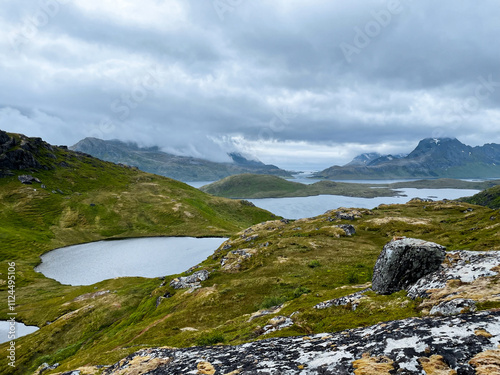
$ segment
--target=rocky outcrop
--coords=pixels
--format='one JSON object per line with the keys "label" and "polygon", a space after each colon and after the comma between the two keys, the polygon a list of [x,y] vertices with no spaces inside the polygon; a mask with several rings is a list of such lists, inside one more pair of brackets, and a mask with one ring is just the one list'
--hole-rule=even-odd
{"label": "rocky outcrop", "polygon": [[463,313],[476,311],[475,301],[470,299],[456,298],[448,301],[444,301],[433,307],[430,312],[430,315],[439,315],[450,316],[459,314]]}
{"label": "rocky outcrop", "polygon": [[41,183],[41,181],[37,178],[34,177],[30,175],[20,175],[19,177],[18,175],[18,180],[23,184],[31,184],[35,182],[37,183]]}
{"label": "rocky outcrop", "polygon": [[325,309],[334,306],[345,306],[350,305],[352,310],[355,311],[360,301],[367,291],[373,290],[371,288],[367,288],[363,290],[343,297],[342,297],[322,302],[314,306],[315,309]]}
{"label": "rocky outcrop", "polygon": [[457,280],[463,283],[471,283],[480,278],[497,276],[500,264],[500,251],[456,251],[448,252],[441,268],[423,277],[408,289],[408,294],[411,298],[424,297],[429,297],[429,290],[444,289],[450,280]]}
{"label": "rocky outcrop", "polygon": [[53,153],[54,147],[44,141],[40,138],[29,138],[23,135],[10,136],[8,133],[0,130],[0,177],[3,177],[12,175],[11,170],[36,170],[43,169],[47,170],[53,167],[47,162],[40,162],[40,156],[44,156],[53,159],[57,159]]}
{"label": "rocky outcrop", "polygon": [[372,289],[380,294],[390,294],[408,288],[422,277],[439,269],[445,257],[445,247],[438,244],[417,239],[405,238],[392,241],[385,245],[382,252],[377,260],[374,270],[372,282]]}
{"label": "rocky outcrop", "polygon": [[[105,370],[104,374],[111,375],[124,374],[131,364],[141,363],[147,371],[141,373],[153,375],[174,374],[197,374],[202,367],[216,374],[238,374],[242,375],[265,374],[273,375],[316,374],[333,374],[337,375],[368,374],[373,375],[386,373],[408,375],[428,373],[474,375],[479,368],[487,368],[489,372],[481,372],[481,374],[493,374],[500,370],[500,360],[495,350],[500,342],[500,311],[492,311],[448,317],[416,318],[389,322],[369,327],[330,334],[320,334],[308,337],[293,337],[269,339],[237,346],[196,347],[181,349],[155,348],[141,350]],[[428,371],[435,369],[449,372],[424,372],[424,368]],[[486,331],[490,335],[478,335],[478,331]]]}
{"label": "rocky outcrop", "polygon": [[240,249],[238,250],[229,251],[227,255],[221,260],[221,269],[226,272],[231,272],[229,273],[237,272],[241,269],[242,263],[246,260],[252,257],[258,251],[255,249]]}
{"label": "rocky outcrop", "polygon": [[205,270],[195,272],[191,275],[183,277],[175,278],[170,282],[170,286],[175,289],[192,288],[197,288],[201,287],[201,282],[207,280],[209,277],[209,272]]}

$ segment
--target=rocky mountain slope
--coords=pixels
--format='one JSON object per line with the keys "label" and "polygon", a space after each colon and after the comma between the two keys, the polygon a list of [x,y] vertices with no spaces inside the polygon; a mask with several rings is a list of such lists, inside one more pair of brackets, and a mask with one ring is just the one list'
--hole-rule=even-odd
{"label": "rocky mountain slope", "polygon": [[384,179],[409,178],[500,178],[500,144],[490,144],[474,147],[468,146],[455,139],[450,138],[434,139],[428,138],[419,142],[418,146],[409,154],[404,157],[398,157],[384,156],[369,160],[365,163],[356,163],[343,166],[334,166],[317,173],[315,177],[331,179]]}
{"label": "rocky mountain slope", "polygon": [[232,175],[244,173],[267,174],[287,177],[291,177],[291,173],[272,165],[267,165],[259,161],[249,160],[237,153],[229,153],[233,163],[219,163],[197,158],[173,155],[161,151],[158,147],[140,148],[136,144],[123,142],[116,140],[102,140],[95,138],[85,138],[69,149],[89,154],[102,160],[134,166],[144,171],[176,179],[182,181],[214,181]]}

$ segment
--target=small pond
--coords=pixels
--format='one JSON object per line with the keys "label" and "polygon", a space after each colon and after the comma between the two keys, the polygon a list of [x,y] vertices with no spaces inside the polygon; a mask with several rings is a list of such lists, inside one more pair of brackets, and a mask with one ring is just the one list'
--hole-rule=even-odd
{"label": "small pond", "polygon": [[36,269],[47,277],[54,279],[63,284],[74,285],[90,285],[108,279],[119,277],[134,276],[147,277],[151,278],[180,273],[199,263],[212,254],[226,239],[222,238],[159,237],[152,238],[139,238],[109,241],[103,241],[71,246],[54,250],[41,256],[42,262]]}
{"label": "small pond", "polygon": [[38,330],[39,328],[35,326],[27,326],[22,323],[16,322],[14,327],[9,321],[0,321],[0,344],[3,343],[13,341],[9,338],[9,334],[15,334],[16,339],[17,338],[25,336]]}

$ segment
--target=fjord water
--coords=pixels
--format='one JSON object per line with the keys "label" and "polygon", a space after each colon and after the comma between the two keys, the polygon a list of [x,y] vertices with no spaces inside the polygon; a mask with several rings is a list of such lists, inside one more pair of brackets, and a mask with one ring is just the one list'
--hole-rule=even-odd
{"label": "fjord water", "polygon": [[429,198],[434,200],[451,199],[456,199],[462,197],[471,196],[479,192],[478,190],[454,189],[424,189],[406,188],[404,189],[397,189],[404,196],[392,197],[363,198],[334,195],[322,195],[305,197],[283,198],[248,199],[258,207],[265,209],[277,215],[290,219],[296,219],[316,216],[324,213],[329,210],[341,207],[349,207],[373,209],[381,204],[403,204],[416,197],[423,198]]}
{"label": "fjord water", "polygon": [[204,260],[214,252],[226,239],[222,238],[159,237],[153,238],[139,238],[109,241],[101,241],[56,249],[41,256],[42,262],[36,269],[47,277],[54,279],[63,284],[74,285],[90,285],[108,279],[127,276],[156,277],[180,273]]}
{"label": "fjord water", "polygon": [[[15,336],[16,338],[28,335],[38,330],[39,328],[35,326],[27,326],[22,323],[15,322]],[[9,337],[10,322],[6,321],[0,321],[0,344],[3,343],[13,341]]]}

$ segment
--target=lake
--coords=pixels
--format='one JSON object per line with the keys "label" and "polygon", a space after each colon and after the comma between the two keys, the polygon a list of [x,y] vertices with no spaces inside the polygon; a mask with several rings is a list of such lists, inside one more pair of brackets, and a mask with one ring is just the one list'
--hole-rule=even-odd
{"label": "lake", "polygon": [[[35,326],[27,326],[22,323],[15,322],[15,334],[16,338],[20,337],[25,336],[38,330],[39,328]],[[13,341],[8,338],[10,325],[9,321],[0,321],[0,344],[6,342]]]}
{"label": "lake", "polygon": [[167,275],[180,273],[201,262],[211,255],[226,239],[222,238],[159,237],[152,238],[139,238],[109,241],[102,241],[66,247],[54,250],[42,255],[42,262],[35,270],[63,284],[74,285],[90,285],[106,279],[129,276],[150,277],[159,277]]}
{"label": "lake", "polygon": [[333,195],[324,195],[305,197],[283,198],[247,199],[259,207],[265,209],[277,215],[290,219],[296,219],[316,216],[324,213],[329,210],[341,207],[351,207],[372,209],[381,204],[405,203],[415,197],[428,198],[435,200],[452,199],[473,195],[479,192],[478,190],[452,189],[426,189],[404,188],[406,189],[396,189],[406,196],[392,197],[362,198]]}

